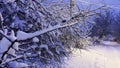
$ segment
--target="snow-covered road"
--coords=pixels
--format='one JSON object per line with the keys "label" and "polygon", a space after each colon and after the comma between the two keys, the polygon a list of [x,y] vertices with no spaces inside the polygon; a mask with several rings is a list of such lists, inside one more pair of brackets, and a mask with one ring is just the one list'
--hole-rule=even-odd
{"label": "snow-covered road", "polygon": [[[64,68],[120,68],[120,47],[119,45],[115,46],[117,45],[113,46],[108,46],[109,45],[105,46],[96,46],[92,47],[94,46],[88,48],[88,50],[80,50],[82,51],[76,50],[73,55],[72,54],[69,60],[67,58],[66,63],[67,63]],[[110,44],[112,44],[111,42]]]}

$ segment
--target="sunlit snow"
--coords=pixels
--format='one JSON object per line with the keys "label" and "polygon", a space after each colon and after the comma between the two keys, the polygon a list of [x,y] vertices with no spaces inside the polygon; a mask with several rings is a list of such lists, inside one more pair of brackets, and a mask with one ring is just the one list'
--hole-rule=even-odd
{"label": "sunlit snow", "polygon": [[[119,44],[118,46],[109,46],[105,45],[107,46],[95,46],[95,47],[93,46],[88,48],[88,50],[80,50],[82,51],[76,50],[73,55],[71,55],[70,59],[66,60],[67,65],[66,63],[65,67],[68,68],[120,68],[120,48]],[[107,40],[106,43],[108,43]],[[111,45],[111,44],[109,41],[110,45]]]}

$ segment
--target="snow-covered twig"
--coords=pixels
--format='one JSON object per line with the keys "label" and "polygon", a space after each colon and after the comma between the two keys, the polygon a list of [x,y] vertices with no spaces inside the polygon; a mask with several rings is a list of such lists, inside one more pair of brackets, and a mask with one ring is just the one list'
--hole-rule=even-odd
{"label": "snow-covered twig", "polygon": [[19,56],[15,57],[17,58],[8,59],[5,61],[0,64],[2,65],[8,63],[17,59],[23,58],[25,56],[21,55]]}

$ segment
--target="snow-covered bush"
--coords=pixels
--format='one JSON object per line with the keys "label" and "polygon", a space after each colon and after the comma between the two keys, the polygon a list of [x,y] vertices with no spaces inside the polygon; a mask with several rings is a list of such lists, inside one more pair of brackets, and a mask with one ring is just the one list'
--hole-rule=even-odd
{"label": "snow-covered bush", "polygon": [[[0,64],[1,62],[0,66],[3,67],[10,67],[14,68],[25,67],[31,67],[40,68],[38,67],[45,68],[58,68],[60,63],[63,63],[64,57],[64,56],[68,56],[71,51],[71,48],[83,48],[84,45],[88,45],[87,44],[83,44],[84,40],[86,39],[88,35],[85,29],[82,29],[85,27],[80,27],[85,25],[84,20],[90,16],[94,15],[96,10],[91,11],[91,12],[76,10],[76,13],[73,14],[71,18],[70,14],[71,16],[69,5],[69,3],[65,1],[58,1],[53,2],[37,0],[4,0],[2,1],[0,0],[0,37],[1,35],[0,42],[0,59],[1,57]],[[15,64],[14,66],[12,65]]]}
{"label": "snow-covered bush", "polygon": [[114,39],[115,41],[120,42],[120,13],[117,13],[115,17],[114,18],[115,21],[111,24],[111,32],[112,36],[116,39]]}
{"label": "snow-covered bush", "polygon": [[105,36],[111,33],[110,26],[113,21],[114,21],[113,17],[114,19],[113,12],[109,10],[105,11],[103,11],[99,14],[94,17],[94,20],[95,24],[91,30],[91,32],[90,36],[95,37],[95,36],[99,38],[100,39],[104,38]]}

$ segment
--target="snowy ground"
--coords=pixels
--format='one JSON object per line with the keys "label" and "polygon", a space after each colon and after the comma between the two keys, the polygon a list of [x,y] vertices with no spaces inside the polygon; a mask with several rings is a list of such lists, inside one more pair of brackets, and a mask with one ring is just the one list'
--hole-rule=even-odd
{"label": "snowy ground", "polygon": [[105,41],[102,43],[107,45],[101,46],[96,46],[92,47],[94,46],[88,48],[88,50],[80,50],[82,51],[77,50],[75,51],[73,55],[72,54],[69,60],[66,60],[66,64],[64,68],[66,67],[67,68],[120,68],[120,47],[117,43],[113,42]]}

